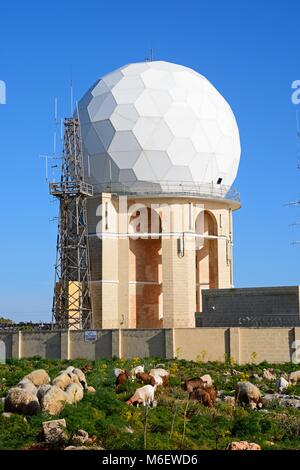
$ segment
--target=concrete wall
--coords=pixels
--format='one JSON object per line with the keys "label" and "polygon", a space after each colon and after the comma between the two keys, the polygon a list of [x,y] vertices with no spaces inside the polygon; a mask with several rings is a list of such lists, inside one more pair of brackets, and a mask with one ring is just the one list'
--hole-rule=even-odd
{"label": "concrete wall", "polygon": [[237,327],[241,326],[250,327],[277,327],[300,326],[299,290],[299,286],[288,286],[284,287],[245,288],[229,289],[212,289],[202,291],[202,295],[203,313],[196,315],[196,325],[207,327]]}
{"label": "concrete wall", "polygon": [[237,363],[260,362],[265,360],[273,363],[290,362],[295,350],[294,341],[300,341],[300,327],[292,328],[212,328],[150,329],[96,330],[94,342],[86,341],[84,331],[32,332],[14,332],[0,331],[0,341],[4,341],[6,348],[6,358],[22,358],[39,356],[50,359],[69,359],[82,358],[91,359],[119,357],[126,358],[156,356],[162,358],[177,358],[191,360],[214,361],[223,361],[228,357],[233,358]]}

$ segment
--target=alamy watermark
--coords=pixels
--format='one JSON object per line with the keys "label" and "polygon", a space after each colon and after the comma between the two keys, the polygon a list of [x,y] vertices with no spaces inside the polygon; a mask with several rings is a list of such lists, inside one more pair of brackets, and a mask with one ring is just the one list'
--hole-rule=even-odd
{"label": "alamy watermark", "polygon": [[215,235],[209,234],[205,222],[205,212],[203,204],[177,204],[157,203],[145,204],[141,202],[129,203],[127,196],[120,195],[116,203],[104,202],[96,207],[96,223],[95,232],[93,235],[101,239],[106,238],[135,239],[177,239],[181,247],[179,251],[185,250],[197,250],[203,247],[206,238],[220,238]]}
{"label": "alamy watermark", "polygon": [[0,80],[0,106],[2,103],[2,105],[6,104],[6,85],[4,81],[2,80]]}

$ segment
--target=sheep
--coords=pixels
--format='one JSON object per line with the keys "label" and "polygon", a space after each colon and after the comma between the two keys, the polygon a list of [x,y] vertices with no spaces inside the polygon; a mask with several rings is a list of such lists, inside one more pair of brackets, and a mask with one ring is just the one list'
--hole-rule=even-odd
{"label": "sheep", "polygon": [[51,389],[51,385],[49,384],[46,384],[39,386],[37,390],[37,397],[39,401],[40,402],[44,395]]}
{"label": "sheep", "polygon": [[154,399],[154,395],[156,388],[156,386],[148,385],[143,386],[137,389],[132,397],[128,400],[126,402],[128,405],[141,404],[144,406],[153,404]]}
{"label": "sheep", "polygon": [[132,369],[130,373],[131,373],[132,380],[136,378],[136,374],[140,372],[143,373],[144,373],[144,367],[143,365],[141,366],[137,366]]}
{"label": "sheep", "polygon": [[296,383],[300,382],[300,370],[292,372],[291,372],[289,376],[289,382],[292,384],[298,384]]}
{"label": "sheep", "polygon": [[42,411],[48,412],[51,415],[58,415],[62,410],[68,398],[66,393],[59,387],[53,384],[50,389],[41,397],[40,403]]}
{"label": "sheep", "polygon": [[212,387],[208,387],[204,388],[198,388],[193,390],[189,395],[189,400],[196,400],[203,404],[205,406],[209,407],[209,408],[213,407],[214,404],[216,400],[216,392],[214,388]]}
{"label": "sheep", "polygon": [[39,413],[41,409],[37,396],[32,394],[25,389],[18,387],[14,387],[9,390],[4,402],[4,411],[9,412],[23,414],[27,416],[35,415]]}
{"label": "sheep", "polygon": [[125,370],[118,368],[114,368],[113,372],[115,377],[117,378],[120,374],[125,372]]}
{"label": "sheep", "polygon": [[256,407],[260,407],[262,406],[261,395],[260,391],[257,386],[254,385],[250,382],[238,382],[236,388],[235,394],[235,398],[236,402],[241,404],[241,405],[245,404],[249,404],[252,409],[255,409]]}
{"label": "sheep", "polygon": [[195,378],[186,380],[185,381],[182,385],[183,390],[187,391],[190,393],[195,389],[200,388],[204,388],[205,386],[205,382],[200,378]]}
{"label": "sheep", "polygon": [[118,391],[121,385],[122,385],[129,380],[130,376],[128,372],[126,371],[121,373],[120,373],[116,379],[115,385],[116,391]]}
{"label": "sheep", "polygon": [[17,388],[18,387],[25,390],[29,393],[33,395],[36,395],[37,391],[37,387],[28,379],[23,379],[17,384]]}
{"label": "sheep", "polygon": [[213,381],[210,375],[208,374],[206,374],[200,377],[200,379],[202,379],[204,383],[204,388],[207,387],[212,387],[213,385]]}
{"label": "sheep", "polygon": [[37,369],[26,375],[23,379],[27,379],[29,380],[37,387],[44,384],[49,384],[50,382],[50,378],[47,372],[43,369]]}
{"label": "sheep", "polygon": [[70,374],[65,371],[61,371],[58,376],[52,380],[52,385],[56,386],[63,390],[65,390],[67,386],[71,384],[72,383],[72,379],[70,375]]}
{"label": "sheep", "polygon": [[289,382],[282,376],[277,379],[275,384],[276,388],[277,391],[281,393],[287,389],[289,385]]}
{"label": "sheep", "polygon": [[76,368],[73,370],[73,374],[77,375],[80,382],[84,389],[88,389],[86,388],[88,387],[85,375],[80,368]]}
{"label": "sheep", "polygon": [[73,404],[78,402],[82,400],[84,395],[82,386],[75,383],[71,383],[73,384],[68,385],[65,391],[66,396],[66,400],[68,404]]}

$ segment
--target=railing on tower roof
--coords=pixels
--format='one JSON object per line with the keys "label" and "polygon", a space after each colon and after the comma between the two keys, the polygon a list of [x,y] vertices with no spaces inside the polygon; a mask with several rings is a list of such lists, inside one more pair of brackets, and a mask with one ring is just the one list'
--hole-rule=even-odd
{"label": "railing on tower roof", "polygon": [[104,192],[113,193],[120,195],[145,196],[171,196],[192,197],[231,200],[240,203],[240,193],[232,187],[215,183],[199,184],[192,182],[180,181],[176,182],[172,181],[150,181],[137,181],[133,182],[106,182],[93,184],[95,194]]}

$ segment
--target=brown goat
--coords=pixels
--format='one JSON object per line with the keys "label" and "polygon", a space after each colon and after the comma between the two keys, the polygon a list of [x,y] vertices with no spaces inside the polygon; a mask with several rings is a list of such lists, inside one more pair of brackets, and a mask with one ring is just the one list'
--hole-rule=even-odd
{"label": "brown goat", "polygon": [[203,388],[205,386],[205,382],[200,378],[192,378],[194,379],[185,380],[185,381],[182,386],[183,390],[190,392],[188,393],[194,392],[192,391],[199,388]]}
{"label": "brown goat", "polygon": [[205,406],[210,408],[214,405],[216,398],[216,390],[212,387],[208,387],[210,388],[198,388],[193,390],[189,395],[189,400],[194,400],[198,401],[204,405]]}
{"label": "brown goat", "polygon": [[120,373],[116,379],[115,385],[116,391],[118,391],[121,385],[122,385],[128,381],[131,376],[130,375],[127,371],[123,371],[125,372]]}
{"label": "brown goat", "polygon": [[151,382],[151,378],[150,377],[147,373],[143,372],[139,372],[136,374],[136,378],[144,384],[146,385],[147,384],[151,383],[151,385],[154,385]]}

